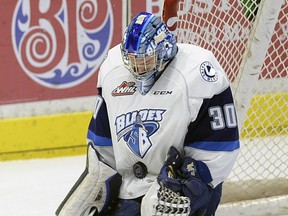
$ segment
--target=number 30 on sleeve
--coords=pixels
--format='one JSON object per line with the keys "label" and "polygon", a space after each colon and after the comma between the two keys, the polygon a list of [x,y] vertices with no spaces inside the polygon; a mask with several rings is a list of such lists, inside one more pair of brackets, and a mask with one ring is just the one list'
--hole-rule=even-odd
{"label": "number 30 on sleeve", "polygon": [[237,125],[237,121],[235,109],[233,104],[227,104],[223,106],[223,108],[219,106],[214,106],[209,108],[208,110],[209,116],[213,118],[213,119],[211,122],[211,128],[214,130],[219,130],[225,128],[226,126],[229,128],[235,128]]}

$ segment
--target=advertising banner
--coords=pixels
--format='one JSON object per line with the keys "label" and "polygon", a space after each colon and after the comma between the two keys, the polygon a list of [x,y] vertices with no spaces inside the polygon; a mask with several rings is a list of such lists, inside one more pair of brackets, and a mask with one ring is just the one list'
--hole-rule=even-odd
{"label": "advertising banner", "polygon": [[121,41],[122,33],[122,1],[116,0],[98,0],[91,1],[69,0],[41,0],[5,0],[1,2],[0,12],[1,16],[0,31],[0,105],[5,104],[10,104],[34,101],[48,100],[95,95],[96,93],[97,71],[106,54],[108,49]]}

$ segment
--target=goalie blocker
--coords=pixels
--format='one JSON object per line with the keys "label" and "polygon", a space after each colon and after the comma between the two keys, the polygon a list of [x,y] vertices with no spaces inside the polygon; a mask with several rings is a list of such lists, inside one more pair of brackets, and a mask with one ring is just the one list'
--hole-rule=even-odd
{"label": "goalie blocker", "polygon": [[84,171],[78,180],[67,195],[56,211],[56,216],[105,216],[110,215],[113,211],[117,203],[118,192],[121,184],[121,176],[112,168],[98,159],[97,151],[93,147],[89,142],[87,156],[86,167]]}

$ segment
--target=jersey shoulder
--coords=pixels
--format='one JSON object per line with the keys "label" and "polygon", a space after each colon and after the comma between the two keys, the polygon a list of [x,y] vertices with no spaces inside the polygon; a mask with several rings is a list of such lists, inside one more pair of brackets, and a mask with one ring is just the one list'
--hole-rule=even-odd
{"label": "jersey shoulder", "polygon": [[107,70],[108,68],[108,71],[120,65],[123,65],[122,57],[120,48],[120,44],[117,45],[111,48],[108,52],[108,53],[103,62],[100,69],[105,68]]}
{"label": "jersey shoulder", "polygon": [[105,78],[110,72],[119,67],[124,67],[120,47],[120,43],[109,50],[100,68],[98,76],[98,87],[101,87],[101,84]]}
{"label": "jersey shoulder", "polygon": [[178,72],[185,80],[188,89],[189,97],[195,98],[210,98],[217,94],[222,92],[229,86],[229,82],[227,78],[224,70],[211,51],[201,48],[201,47],[189,44],[178,44],[178,52],[174,59],[169,66]]}

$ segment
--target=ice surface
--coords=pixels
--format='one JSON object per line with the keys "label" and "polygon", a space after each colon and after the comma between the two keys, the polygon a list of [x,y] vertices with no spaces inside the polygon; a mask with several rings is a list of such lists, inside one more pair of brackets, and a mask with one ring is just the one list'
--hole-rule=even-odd
{"label": "ice surface", "polygon": [[85,167],[85,156],[76,156],[72,157],[68,157],[49,159],[42,159],[24,160],[5,162],[0,162],[0,215],[5,216],[51,216],[55,215],[55,211],[65,196],[81,174]]}
{"label": "ice surface", "polygon": [[[81,156],[68,157],[49,159],[44,159],[22,160],[6,162],[0,162],[0,216],[55,216],[56,209],[84,170],[86,161],[85,154]],[[221,209],[217,216],[227,216],[227,215],[220,213]],[[273,216],[280,215],[280,214],[273,214]],[[266,216],[271,214],[262,214]],[[282,214],[284,216],[287,216],[288,214]],[[254,214],[249,214],[250,216]]]}

